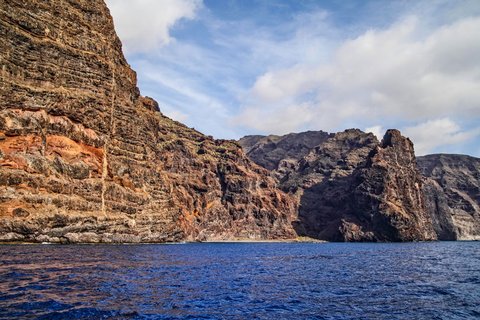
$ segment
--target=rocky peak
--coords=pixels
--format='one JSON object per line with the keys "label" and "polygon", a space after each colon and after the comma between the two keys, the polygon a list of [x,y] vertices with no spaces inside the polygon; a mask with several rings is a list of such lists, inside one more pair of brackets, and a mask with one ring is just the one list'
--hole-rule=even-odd
{"label": "rocky peak", "polygon": [[377,158],[384,158],[389,157],[389,161],[392,163],[396,163],[400,166],[410,166],[415,167],[415,155],[414,148],[413,144],[410,139],[405,137],[401,135],[400,131],[395,129],[390,129],[386,131],[386,132],[381,142],[372,155],[372,160],[379,162],[375,157],[375,154],[382,154]]}
{"label": "rocky peak", "polygon": [[[295,195],[299,205],[298,220],[294,223],[297,233],[319,239],[339,241],[407,241],[436,239],[425,209],[422,189],[422,179],[416,167],[413,145],[409,139],[402,136],[398,130],[388,130],[380,144],[373,134],[356,129],[349,129],[342,132],[326,135],[312,148],[297,159],[288,161],[289,166],[279,166],[274,172],[279,179],[281,188]],[[260,145],[252,145],[249,150],[263,147]],[[270,151],[263,148],[268,157]],[[256,161],[258,153],[251,158]],[[285,163],[282,159],[279,164]]]}
{"label": "rocky peak", "polygon": [[398,145],[405,142],[408,138],[406,139],[402,136],[400,131],[396,129],[388,129],[385,134],[381,142],[381,146],[382,148],[399,146]]}
{"label": "rocky peak", "polygon": [[431,222],[431,218],[426,212],[424,196],[422,190],[423,179],[418,170],[416,164],[413,146],[412,142],[407,138],[402,136],[398,130],[388,130],[379,146],[370,153],[365,167],[356,169],[355,177],[359,184],[355,187],[354,194],[355,204],[357,212],[361,212],[363,216],[371,217],[372,225],[375,233],[385,240],[396,241],[432,240],[436,238]]}
{"label": "rocky peak", "polygon": [[159,104],[153,99],[147,96],[145,97],[141,97],[141,102],[143,106],[144,107],[149,110],[152,111],[156,112],[160,112]]}

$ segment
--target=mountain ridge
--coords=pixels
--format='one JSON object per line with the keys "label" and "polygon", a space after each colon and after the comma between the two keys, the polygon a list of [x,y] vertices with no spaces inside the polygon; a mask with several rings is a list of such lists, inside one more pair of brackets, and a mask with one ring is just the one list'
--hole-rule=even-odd
{"label": "mountain ridge", "polygon": [[[371,162],[379,147],[388,143],[380,142],[370,133],[365,133],[358,129],[349,129],[338,133],[325,133],[326,139],[318,139],[315,147],[303,154],[285,159],[276,159],[279,165],[271,171],[279,180],[279,188],[296,196],[299,203],[299,219],[296,223],[297,232],[304,233],[327,240],[344,241],[359,241],[375,239],[375,235],[365,236],[354,235],[339,224],[347,212],[352,211],[351,207],[362,207],[361,203],[365,202],[352,187],[359,178],[365,180],[362,176],[368,166],[366,162]],[[414,183],[404,190],[410,190],[402,196],[395,195],[403,204],[411,198],[410,193],[417,194],[417,210],[422,212],[423,226],[429,235],[425,237],[421,236],[410,240],[432,239],[431,227],[439,240],[477,239],[480,228],[478,224],[478,210],[465,211],[448,204],[451,197],[444,191],[449,188],[426,172],[424,166],[418,165],[417,160],[424,164],[426,159],[436,156],[415,157],[412,143],[406,138],[400,138],[400,132],[391,135],[406,145],[412,145],[396,154],[392,169],[384,168],[387,176],[391,173],[398,159],[408,159],[411,174],[410,179],[396,178],[402,180],[410,180]],[[264,164],[257,156],[271,152],[277,156],[275,142],[265,149],[263,141],[267,136],[255,136],[258,145],[250,144],[246,154],[260,165]],[[478,190],[477,186],[480,175],[480,170],[477,169],[476,185],[473,171],[470,177],[470,184],[473,190]],[[295,132],[284,136],[276,136],[276,141],[281,141],[286,137],[295,145]],[[470,206],[477,208],[480,201],[478,194],[476,200],[467,201],[467,203],[477,203]],[[460,210],[458,222],[453,217],[453,210]],[[389,188],[396,192],[403,189],[400,187]],[[473,162],[476,157],[464,156]],[[372,180],[384,179],[381,174]],[[333,226],[327,227],[333,221],[338,221]],[[366,191],[367,199],[372,197]],[[244,144],[243,137],[238,143]],[[419,169],[423,176],[417,175]],[[385,198],[384,205],[389,203]],[[368,212],[368,207],[362,210]],[[417,184],[422,190],[418,191]],[[345,207],[349,203],[350,209]],[[317,224],[317,228],[312,229]]]}

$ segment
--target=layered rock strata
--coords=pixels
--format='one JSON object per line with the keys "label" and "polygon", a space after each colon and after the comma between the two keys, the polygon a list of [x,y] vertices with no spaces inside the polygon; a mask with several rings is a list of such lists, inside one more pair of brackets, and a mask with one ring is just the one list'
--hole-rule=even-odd
{"label": "layered rock strata", "polygon": [[426,199],[427,209],[432,218],[436,232],[440,240],[480,240],[480,159],[464,155],[440,154],[421,156],[417,158],[418,165],[423,175],[427,177],[424,186],[424,192]]}
{"label": "layered rock strata", "polygon": [[0,0],[0,187],[0,241],[96,242],[152,242],[194,240],[290,238],[294,236],[289,219],[295,207],[288,195],[275,188],[275,183],[266,170],[251,162],[235,142],[212,139],[162,115],[155,101],[141,96],[136,85],[136,75],[126,62],[107,7],[101,0]]}

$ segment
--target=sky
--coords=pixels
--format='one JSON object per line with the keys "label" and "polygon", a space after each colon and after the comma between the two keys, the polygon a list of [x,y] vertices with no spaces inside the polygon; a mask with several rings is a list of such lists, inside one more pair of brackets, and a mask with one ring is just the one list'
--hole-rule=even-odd
{"label": "sky", "polygon": [[480,0],[391,0],[345,0],[339,1],[281,0],[107,0],[128,62],[137,73],[141,93],[157,100],[164,114],[215,138],[234,139],[253,134],[284,134],[309,130],[342,131],[348,128],[355,128],[374,133],[381,139],[386,129],[397,128],[414,142],[417,155],[436,153],[460,153],[480,157]]}

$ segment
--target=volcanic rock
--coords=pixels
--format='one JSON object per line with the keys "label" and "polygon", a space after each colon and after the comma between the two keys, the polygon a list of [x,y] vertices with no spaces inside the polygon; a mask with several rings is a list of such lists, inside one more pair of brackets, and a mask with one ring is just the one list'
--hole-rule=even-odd
{"label": "volcanic rock", "polygon": [[427,210],[432,218],[435,230],[441,240],[480,240],[480,159],[464,155],[442,154],[434,154],[417,158],[418,165],[423,175],[427,178],[424,185],[424,190],[427,206]]}
{"label": "volcanic rock", "polygon": [[190,240],[247,239],[276,239],[294,237],[290,219],[295,207],[290,197],[275,187],[276,183],[267,171],[250,161],[236,142],[212,139],[162,115],[156,102],[139,94],[135,73],[126,62],[107,7],[101,0],[0,0],[0,240],[71,242],[154,242]]}
{"label": "volcanic rock", "polygon": [[306,131],[308,132],[297,133],[299,134],[293,133],[282,136],[271,135],[267,136],[256,135],[246,136],[240,139],[239,142],[252,160],[269,170],[278,170],[282,161],[295,160],[299,160],[306,155],[316,146],[322,141],[326,140],[330,136],[328,133],[321,131]]}
{"label": "volcanic rock", "polygon": [[[281,188],[295,195],[299,204],[298,219],[293,224],[298,234],[329,241],[415,241],[437,239],[432,226],[431,218],[426,212],[422,188],[422,178],[416,166],[413,144],[396,130],[388,130],[380,144],[373,134],[363,132],[357,129],[350,129],[343,132],[329,135],[323,133],[319,134],[315,146],[295,159],[288,158],[288,166],[282,164],[283,159],[279,160],[275,172],[279,179]],[[267,155],[269,151],[261,144],[247,146],[248,154],[256,163],[266,165],[257,158],[262,156],[261,148]],[[239,143],[245,143],[243,138]],[[288,150],[288,145],[283,147]]]}

